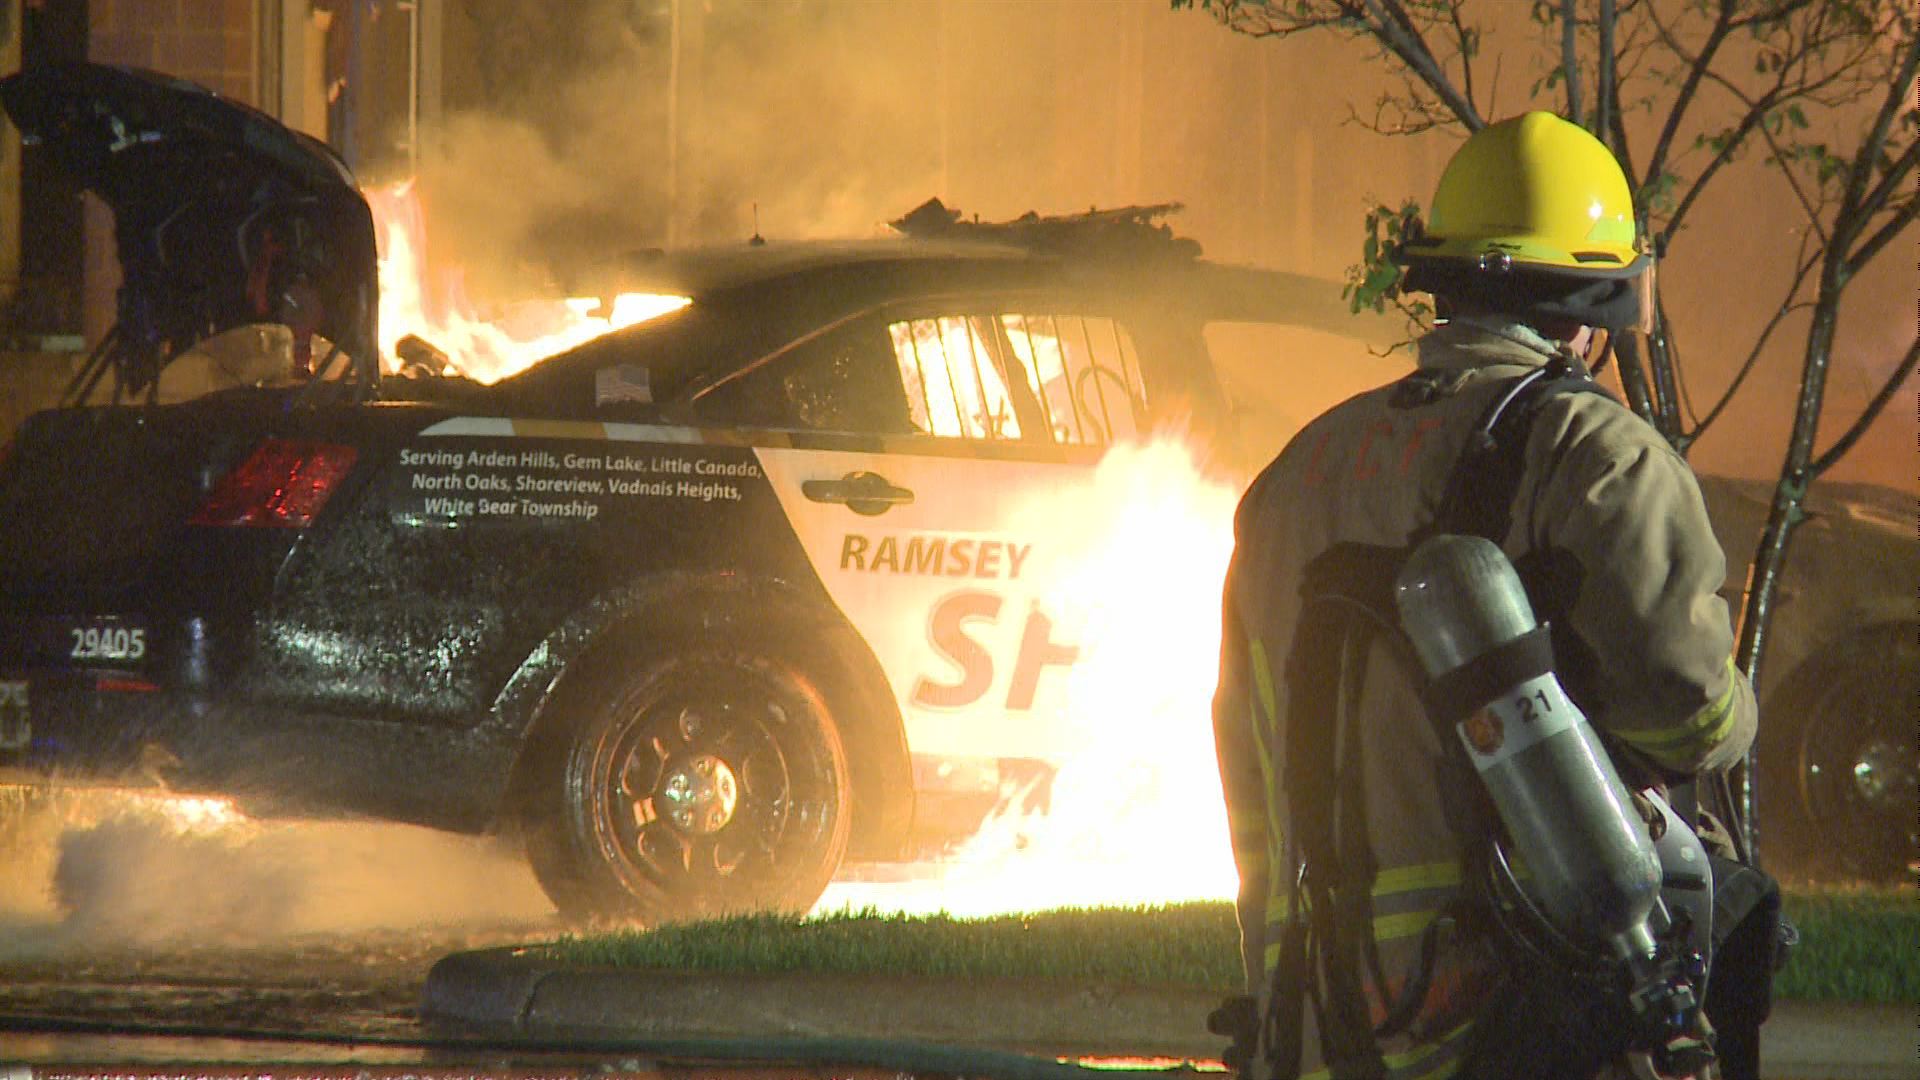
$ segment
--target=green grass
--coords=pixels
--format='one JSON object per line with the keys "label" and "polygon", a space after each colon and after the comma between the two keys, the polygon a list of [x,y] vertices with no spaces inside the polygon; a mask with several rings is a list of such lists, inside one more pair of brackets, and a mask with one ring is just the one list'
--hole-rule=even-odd
{"label": "green grass", "polygon": [[1776,979],[1776,994],[1783,998],[1823,1001],[1855,1001],[1894,1004],[1920,1003],[1920,894],[1911,888],[1815,893],[1788,893],[1784,905],[1787,918],[1797,926],[1802,938],[1789,963]]}
{"label": "green grass", "polygon": [[954,977],[1044,977],[1228,990],[1238,980],[1237,937],[1232,908],[1226,903],[1195,903],[1160,907],[1076,909],[982,919],[882,915],[871,912],[833,914],[814,919],[755,915],[668,926],[649,931],[624,930],[564,937],[546,947],[548,954],[565,962],[630,967],[733,971],[818,971]]}
{"label": "green grass", "polygon": [[[540,948],[560,962],[600,966],[715,971],[801,971],[953,977],[1042,977],[1233,992],[1238,982],[1237,934],[1230,904],[1211,902],[1170,906],[1068,910],[973,920],[844,912],[815,919],[754,915],[656,928],[565,936]],[[1780,998],[1906,1004],[1920,1000],[1920,896],[1912,890],[1852,890],[1788,895],[1785,910],[1801,931],[1801,944],[1775,986]]]}

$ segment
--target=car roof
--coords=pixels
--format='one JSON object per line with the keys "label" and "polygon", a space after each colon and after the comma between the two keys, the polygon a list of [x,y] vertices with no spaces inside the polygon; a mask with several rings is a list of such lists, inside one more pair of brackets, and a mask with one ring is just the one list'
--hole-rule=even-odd
{"label": "car roof", "polygon": [[576,283],[587,291],[631,291],[669,293],[699,298],[820,270],[856,266],[879,270],[903,264],[933,263],[947,265],[964,262],[1007,263],[1030,262],[1040,258],[1034,252],[1013,245],[974,241],[938,241],[893,237],[886,238],[771,241],[753,240],[681,250],[638,249],[594,265]]}
{"label": "car roof", "polygon": [[669,397],[690,381],[704,381],[830,325],[883,307],[998,295],[1047,297],[1080,305],[1086,314],[1152,314],[1201,324],[1219,320],[1281,323],[1326,332],[1384,349],[1401,339],[1403,328],[1387,317],[1352,312],[1336,281],[1285,272],[1217,263],[1199,258],[1197,245],[1167,235],[1163,238],[1133,236],[1089,244],[1018,243],[995,237],[897,237],[844,240],[745,242],[675,251],[638,250],[602,262],[568,284],[569,292],[608,299],[621,292],[667,293],[692,298],[691,306],[664,317],[617,330],[547,359],[497,385],[505,393],[527,393],[607,364],[638,361],[649,367],[655,391]]}

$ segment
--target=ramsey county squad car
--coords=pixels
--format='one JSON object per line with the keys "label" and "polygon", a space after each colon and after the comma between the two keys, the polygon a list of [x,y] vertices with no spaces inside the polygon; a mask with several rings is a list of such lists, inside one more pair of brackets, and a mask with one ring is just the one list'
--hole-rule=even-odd
{"label": "ramsey county squad car", "polygon": [[1186,424],[1213,465],[1239,467],[1202,329],[1210,319],[1352,328],[1334,287],[1288,275],[1216,266],[1137,210],[973,227],[932,203],[902,221],[900,239],[846,244],[762,245],[622,261],[620,286],[689,298],[679,310],[597,339],[487,387],[455,379],[380,378],[366,207],[327,148],[194,86],[136,72],[82,65],[9,78],[0,91],[14,120],[113,206],[126,281],[119,328],[75,385],[82,400],[96,381],[153,400],[168,363],[216,332],[269,321],[292,327],[300,378],[225,389],[179,403],[66,407],[35,414],[17,431],[0,473],[0,673],[8,760],[76,782],[133,780],[231,796],[260,811],[363,814],[457,830],[518,829],[539,878],[562,911],[658,918],[736,906],[807,907],[846,859],[894,859],[969,831],[1012,783],[1043,799],[1050,770],[1084,737],[1068,709],[1100,619],[1081,575],[1116,527],[1099,495],[1102,459],[1165,424]]}

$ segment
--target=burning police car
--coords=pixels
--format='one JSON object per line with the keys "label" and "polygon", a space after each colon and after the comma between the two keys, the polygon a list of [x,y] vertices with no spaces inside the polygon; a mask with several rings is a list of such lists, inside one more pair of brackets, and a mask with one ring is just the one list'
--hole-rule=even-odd
{"label": "burning police car", "polygon": [[[228,795],[261,812],[368,815],[462,831],[517,830],[539,880],[564,913],[656,920],[736,907],[806,908],[846,862],[898,859],[962,836],[1011,791],[1044,806],[1053,770],[1089,743],[1191,744],[1211,774],[1205,714],[1234,486],[1245,471],[1208,326],[1281,326],[1392,341],[1393,328],[1355,321],[1326,282],[1206,263],[1144,208],[978,226],[932,203],[899,220],[897,239],[829,244],[761,244],[621,260],[612,289],[676,300],[491,384],[382,372],[371,220],[350,175],[325,147],[195,86],[82,64],[0,83],[8,113],[114,207],[123,267],[120,325],[73,387],[81,401],[105,381],[150,403],[60,408],[32,416],[0,462],[0,746],[10,763],[75,782],[142,782]],[[218,333],[267,322],[292,330],[283,377],[156,405],[165,367]]]}
{"label": "burning police car", "polygon": [[[288,813],[358,813],[461,830],[517,827],[539,878],[563,911],[658,918],[731,906],[807,907],[845,859],[894,858],[973,827],[1012,783],[1044,802],[1046,778],[1086,730],[1093,671],[1133,670],[1126,710],[1141,710],[1163,673],[1097,638],[1105,625],[1131,627],[1137,652],[1185,648],[1210,670],[1211,647],[1161,610],[1119,613],[1088,569],[1107,559],[1124,581],[1154,571],[1115,563],[1108,538],[1138,530],[1110,454],[1171,423],[1216,433],[1230,426],[1199,328],[1210,318],[1349,325],[1336,294],[1319,281],[1210,265],[1140,210],[974,227],[932,204],[901,221],[899,240],[829,245],[756,244],[680,257],[640,255],[618,267],[623,287],[691,301],[495,382],[381,377],[369,217],[347,173],[324,147],[196,87],[138,73],[87,65],[14,77],[0,90],[15,121],[114,206],[126,279],[119,329],[75,384],[79,400],[99,381],[154,401],[167,364],[217,332],[261,322],[292,326],[297,375],[167,403],[64,408],[36,414],[18,432],[0,477],[0,653],[12,760],[74,781],[146,780]],[[1207,571],[1184,540],[1175,558],[1217,584],[1182,594],[1211,626],[1233,489],[1218,484]],[[1229,444],[1199,439],[1206,464],[1238,466]]]}

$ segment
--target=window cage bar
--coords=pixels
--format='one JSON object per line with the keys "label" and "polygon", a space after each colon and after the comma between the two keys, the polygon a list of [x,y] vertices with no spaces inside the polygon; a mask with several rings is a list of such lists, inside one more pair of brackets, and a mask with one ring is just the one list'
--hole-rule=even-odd
{"label": "window cage bar", "polygon": [[[978,317],[976,324],[983,339],[987,339],[991,356],[1002,385],[1007,405],[1019,429],[1015,437],[1022,440],[1041,438],[1052,443],[1052,434],[1034,388],[1034,378],[1026,362],[1022,360],[1007,331],[1002,317],[988,315]],[[1037,433],[1030,429],[1036,426],[1044,429]]]}
{"label": "window cage bar", "polygon": [[[912,320],[908,320],[904,325],[914,368],[914,373],[929,434],[937,433],[933,413],[933,409],[918,343],[918,337]],[[912,404],[910,399],[908,404],[911,415]]]}
{"label": "window cage bar", "polygon": [[1113,439],[1114,427],[1106,398],[1099,357],[1092,339],[1091,330],[1087,319],[1081,318],[1080,323],[1088,353],[1088,367],[1083,375],[1092,379],[1100,409],[1100,422],[1104,427],[1101,443],[1111,443]]}
{"label": "window cage bar", "polygon": [[958,320],[966,339],[967,349],[978,395],[976,402],[980,411],[980,437],[995,439],[1000,437],[999,424],[993,411],[983,371],[981,367],[983,348],[971,320],[962,316]]}
{"label": "window cage bar", "polygon": [[939,344],[942,364],[945,369],[955,424],[954,435],[962,437],[969,436],[962,404],[962,399],[954,376],[952,359],[941,320],[934,319],[925,321],[930,329],[930,336]]}
{"label": "window cage bar", "polygon": [[1051,402],[1044,388],[1040,355],[1033,334],[1029,316],[1004,316],[1008,323],[1017,318],[1028,345],[1031,368],[1030,376],[1034,394],[1038,401],[1047,430],[1049,441],[1058,442],[1062,434],[1052,408]]}
{"label": "window cage bar", "polygon": [[[976,396],[966,400],[967,410],[962,419],[964,433],[971,438],[984,437],[986,430],[987,416],[984,397],[977,368],[977,358],[972,355],[972,342],[963,321],[944,316],[941,321],[941,336],[950,364],[959,364],[963,356],[973,376],[972,386]],[[963,338],[957,349],[951,339],[957,333]],[[969,385],[966,379],[960,379],[959,385]]]}
{"label": "window cage bar", "polygon": [[1087,418],[1080,403],[1069,354],[1066,335],[1062,332],[1060,316],[1049,316],[1054,332],[1053,336],[1059,353],[1060,376],[1066,392],[1067,401],[1074,420],[1075,442],[1080,445],[1090,444],[1086,429]]}

